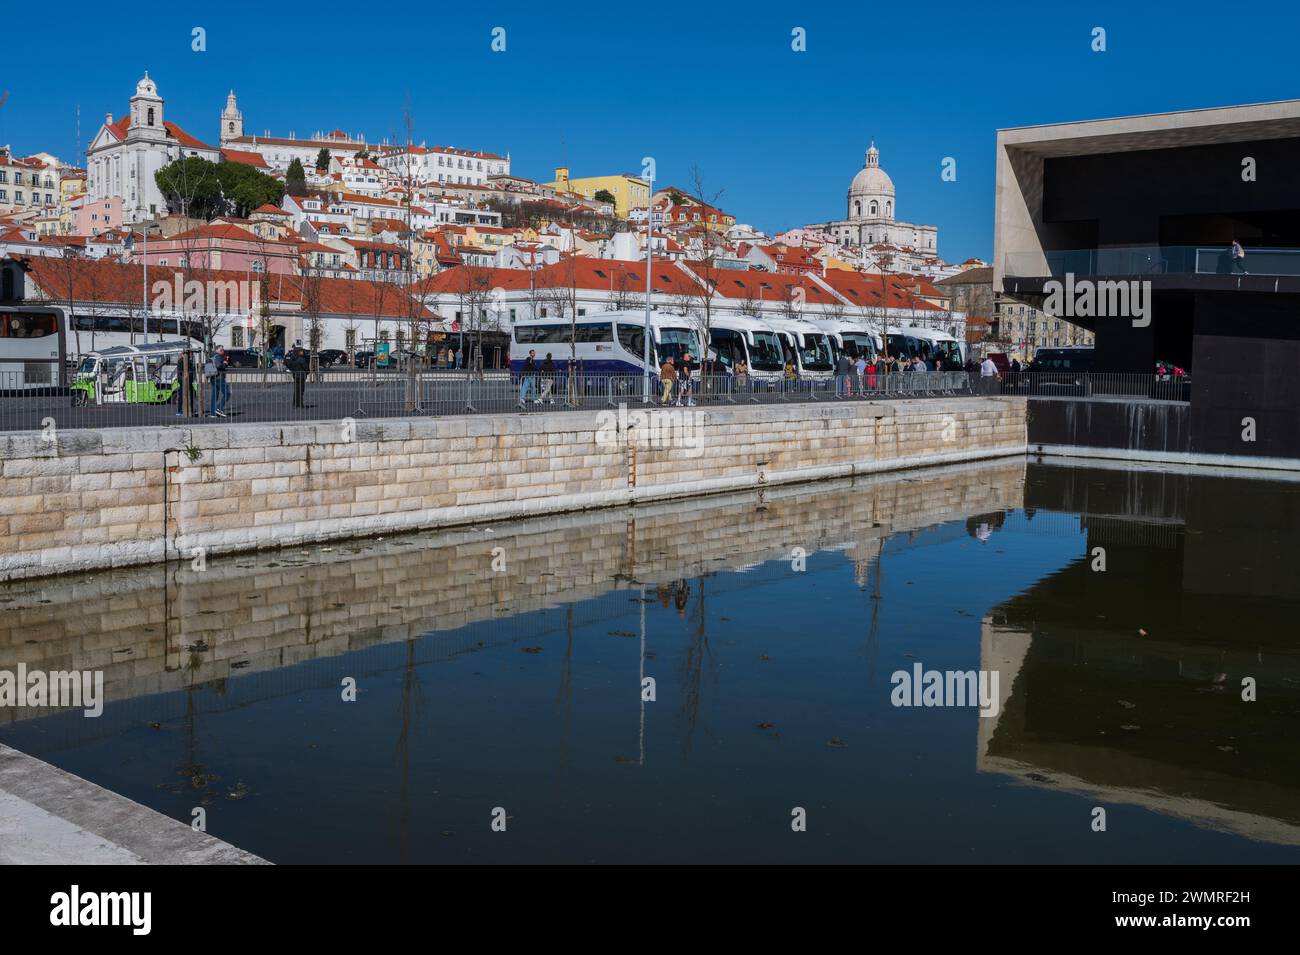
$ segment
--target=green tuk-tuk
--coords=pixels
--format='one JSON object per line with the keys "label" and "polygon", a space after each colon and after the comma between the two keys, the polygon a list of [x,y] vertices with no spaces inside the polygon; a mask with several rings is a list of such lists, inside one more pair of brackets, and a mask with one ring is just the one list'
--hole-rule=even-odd
{"label": "green tuk-tuk", "polygon": [[145,344],[116,346],[86,353],[75,374],[71,387],[73,405],[120,403],[163,404],[174,399],[185,377],[184,362],[190,361],[189,378],[196,401],[200,396],[201,348],[196,342],[172,341]]}

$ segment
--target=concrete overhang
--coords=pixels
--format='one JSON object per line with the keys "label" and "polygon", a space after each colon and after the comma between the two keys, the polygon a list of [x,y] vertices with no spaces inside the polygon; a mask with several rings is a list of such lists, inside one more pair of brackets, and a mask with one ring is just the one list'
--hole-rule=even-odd
{"label": "concrete overhang", "polygon": [[1049,159],[1281,139],[1300,137],[1300,99],[1274,102],[1000,129],[997,133],[997,167],[995,191],[995,246],[993,286],[996,293],[1008,292],[1006,270],[1008,255],[1041,259],[1041,270],[1031,270],[1030,274],[1050,276],[1045,257],[1045,224],[1042,218],[1045,162]]}
{"label": "concrete overhang", "polygon": [[1076,156],[1286,138],[1300,137],[1300,100],[1286,100],[1276,102],[1140,115],[1125,117],[998,129],[998,145],[1046,157]]}

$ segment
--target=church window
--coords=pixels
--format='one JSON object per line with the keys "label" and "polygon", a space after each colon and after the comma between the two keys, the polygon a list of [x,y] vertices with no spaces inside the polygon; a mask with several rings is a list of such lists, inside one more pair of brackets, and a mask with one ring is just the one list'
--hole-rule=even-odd
{"label": "church window", "polygon": [[869,211],[870,216],[874,217],[878,215],[878,204],[874,201],[870,204]]}
{"label": "church window", "polygon": [[147,111],[147,125],[152,127],[155,123],[155,110],[151,107]]}
{"label": "church window", "polygon": [[229,130],[232,134],[234,131],[234,124],[235,123],[231,122],[228,125]]}
{"label": "church window", "polygon": [[856,218],[861,216],[861,201],[855,201],[854,206],[854,214]]}

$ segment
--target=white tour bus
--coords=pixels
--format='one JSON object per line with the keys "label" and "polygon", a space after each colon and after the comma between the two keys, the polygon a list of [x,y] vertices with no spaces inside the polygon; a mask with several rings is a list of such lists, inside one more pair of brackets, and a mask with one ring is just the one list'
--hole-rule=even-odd
{"label": "white tour bus", "polygon": [[959,342],[949,334],[936,330],[910,326],[888,332],[887,338],[890,356],[898,358],[921,357],[931,364],[936,356],[941,356],[952,370],[959,370],[964,364],[967,358],[964,343]]}
{"label": "white tour bus", "polygon": [[876,357],[882,349],[883,343],[879,335],[871,331],[864,325],[850,320],[830,319],[812,319],[813,324],[830,335],[838,353],[843,352],[847,353],[851,359],[856,360],[860,355],[869,361]]}
{"label": "white tour bus", "polygon": [[725,375],[733,375],[736,365],[742,360],[746,362],[751,378],[758,381],[778,381],[782,374],[784,355],[779,336],[767,323],[748,316],[720,316],[712,318],[710,330],[711,346]]}
{"label": "white tour bus", "polygon": [[[510,369],[514,376],[519,374],[530,350],[535,351],[535,360],[539,368],[549,352],[557,374],[567,374],[569,360],[575,349],[571,339],[576,340],[576,359],[584,377],[642,376],[644,372],[644,334],[646,319],[644,311],[614,311],[581,316],[574,323],[567,319],[543,318],[516,322],[511,332]],[[652,374],[657,376],[660,364],[670,355],[677,362],[689,351],[698,375],[703,353],[701,337],[690,321],[680,316],[652,313],[650,318]]]}
{"label": "white tour bus", "polygon": [[781,337],[786,353],[794,356],[799,377],[803,379],[830,381],[834,374],[835,353],[831,336],[810,321],[772,318],[763,320]]}
{"label": "white tour bus", "polygon": [[25,392],[43,389],[58,389],[67,385],[67,361],[64,317],[61,308],[0,307],[0,392],[18,391]]}
{"label": "white tour bus", "polygon": [[[132,316],[112,315],[77,315],[67,334],[66,351],[70,363],[76,364],[87,354],[115,347],[134,346],[146,343],[143,315],[138,313]],[[149,321],[147,343],[180,342],[184,340],[178,333],[178,320],[151,314]],[[187,321],[182,324],[189,331],[189,337],[193,343],[202,343],[202,325],[196,321]]]}

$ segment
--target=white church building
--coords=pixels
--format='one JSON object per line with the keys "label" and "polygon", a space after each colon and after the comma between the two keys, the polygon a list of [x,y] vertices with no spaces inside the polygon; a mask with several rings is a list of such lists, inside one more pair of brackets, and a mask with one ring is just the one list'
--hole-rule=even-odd
{"label": "white church building", "polygon": [[934,255],[937,248],[937,227],[897,221],[895,215],[896,193],[892,180],[879,163],[879,152],[873,142],[866,152],[864,167],[853,177],[847,196],[846,219],[805,226],[805,231],[825,233],[833,237],[840,246],[870,247],[876,245],[886,245],[909,251]]}
{"label": "white church building", "polygon": [[198,156],[213,162],[220,161],[220,152],[164,119],[164,101],[146,70],[131,99],[128,113],[115,121],[110,112],[87,150],[87,190],[91,199],[96,201],[116,197],[123,199],[123,224],[131,224],[167,215],[166,199],[156,185],[154,174],[169,162],[188,156]]}

